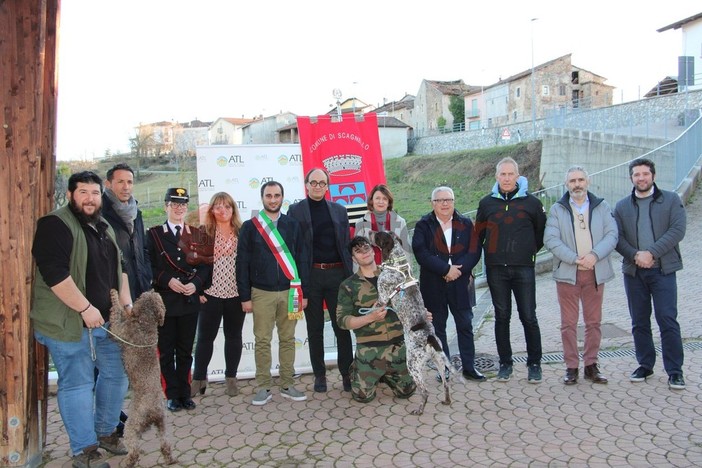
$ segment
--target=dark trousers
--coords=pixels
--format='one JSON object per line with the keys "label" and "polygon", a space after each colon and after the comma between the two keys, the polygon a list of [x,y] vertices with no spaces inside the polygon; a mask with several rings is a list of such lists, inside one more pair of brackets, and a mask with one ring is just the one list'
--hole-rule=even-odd
{"label": "dark trousers", "polygon": [[219,332],[221,322],[223,322],[224,337],[225,377],[236,377],[242,354],[242,331],[245,319],[245,314],[242,309],[240,297],[236,297],[224,299],[206,295],[207,301],[204,305],[199,315],[197,327],[197,339],[195,351],[193,379],[200,380],[205,380],[207,376],[207,369],[213,353],[213,344]]}
{"label": "dark trousers", "polygon": [[195,312],[184,315],[174,316],[166,316],[163,326],[159,327],[158,345],[161,373],[166,385],[166,399],[190,398],[189,376],[193,360],[192,351],[198,317],[196,305],[193,305]]}
{"label": "dark trousers", "polygon": [[464,371],[473,371],[475,354],[474,337],[472,325],[473,313],[472,307],[467,304],[459,304],[455,297],[460,297],[455,291],[455,287],[465,287],[465,282],[458,286],[456,282],[451,282],[446,285],[446,289],[443,293],[437,290],[431,299],[431,306],[432,320],[435,330],[436,335],[440,340],[446,356],[450,358],[449,348],[447,339],[446,328],[449,310],[453,316],[456,326],[459,351]]}
{"label": "dark trousers", "polygon": [[350,331],[339,329],[336,319],[336,310],[340,283],[345,279],[344,268],[324,270],[313,268],[311,272],[307,298],[308,302],[305,311],[310,357],[314,375],[318,377],[327,375],[324,358],[324,301],[326,303],[337,342],[337,362],[340,373],[344,376],[349,375],[349,371],[353,358],[352,342]]}
{"label": "dark trousers", "polygon": [[513,292],[524,331],[527,350],[527,365],[540,364],[542,356],[541,336],[536,311],[535,271],[533,266],[488,266],[486,270],[488,283],[495,312],[495,335],[500,364],[512,365],[512,350],[510,340],[510,325],[512,306],[511,300]]}
{"label": "dark trousers", "polygon": [[639,365],[652,370],[656,360],[656,353],[652,336],[651,317],[653,310],[660,332],[663,363],[667,375],[682,374],[682,368],[684,357],[680,328],[677,318],[677,286],[675,273],[663,274],[659,268],[647,269],[637,268],[635,276],[624,275],[624,283],[632,324],[632,330],[637,360]]}

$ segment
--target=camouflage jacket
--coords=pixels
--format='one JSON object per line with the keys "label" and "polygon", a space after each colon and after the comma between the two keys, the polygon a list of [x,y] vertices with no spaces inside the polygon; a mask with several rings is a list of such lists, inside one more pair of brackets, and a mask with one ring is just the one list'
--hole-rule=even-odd
{"label": "camouflage jacket", "polygon": [[[341,283],[339,288],[337,310],[337,325],[343,329],[349,329],[346,324],[347,320],[353,316],[361,316],[359,309],[372,307],[378,297],[378,293],[374,285],[358,272],[352,275]],[[374,322],[353,331],[358,345],[378,345],[402,340],[403,332],[402,325],[394,311],[388,310],[384,321]],[[376,277],[380,271],[376,270]]]}

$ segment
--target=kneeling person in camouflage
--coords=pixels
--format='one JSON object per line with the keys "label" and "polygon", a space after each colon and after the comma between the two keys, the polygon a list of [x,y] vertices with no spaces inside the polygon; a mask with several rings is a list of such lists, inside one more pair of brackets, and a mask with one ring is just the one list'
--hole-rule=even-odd
{"label": "kneeling person in camouflage", "polygon": [[374,259],[374,253],[369,240],[361,236],[355,236],[348,245],[353,260],[359,267],[357,272],[342,282],[339,289],[337,312],[337,323],[340,328],[353,331],[356,337],[356,352],[350,371],[353,399],[360,402],[369,402],[375,398],[377,384],[384,381],[398,398],[408,398],[414,393],[416,386],[408,372],[406,364],[406,351],[402,326],[394,311],[383,308],[373,308],[378,298],[377,281],[379,270]]}

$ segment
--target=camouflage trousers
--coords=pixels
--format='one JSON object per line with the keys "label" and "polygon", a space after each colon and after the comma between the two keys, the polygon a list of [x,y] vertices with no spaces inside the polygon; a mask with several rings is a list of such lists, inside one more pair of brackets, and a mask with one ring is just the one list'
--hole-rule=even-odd
{"label": "camouflage trousers", "polygon": [[354,400],[361,402],[369,402],[375,398],[377,384],[384,381],[398,398],[408,398],[414,393],[416,386],[407,369],[406,362],[406,349],[404,343],[375,346],[357,345],[355,357],[350,369],[350,374],[352,382],[352,396]]}

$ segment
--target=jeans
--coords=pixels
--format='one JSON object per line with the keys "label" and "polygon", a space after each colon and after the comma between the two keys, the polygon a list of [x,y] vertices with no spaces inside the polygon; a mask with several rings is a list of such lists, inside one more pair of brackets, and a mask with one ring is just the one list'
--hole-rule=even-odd
{"label": "jeans", "polygon": [[339,285],[345,279],[343,268],[325,270],[312,268],[308,289],[308,304],[304,311],[306,320],[308,336],[310,358],[314,376],[319,377],[326,375],[326,368],[324,358],[324,303],[326,303],[330,318],[331,324],[337,340],[337,359],[339,371],[342,376],[349,376],[349,370],[353,357],[353,349],[350,331],[341,329],[337,326],[336,313]]}
{"label": "jeans", "polygon": [[677,286],[675,273],[663,274],[659,268],[649,269],[637,268],[635,276],[624,275],[624,283],[632,324],[632,332],[634,341],[636,356],[639,365],[649,369],[653,369],[656,358],[651,326],[652,302],[661,337],[662,356],[665,370],[668,375],[681,374],[684,357],[679,323],[677,319]]}
{"label": "jeans", "polygon": [[[60,412],[69,440],[71,450],[74,456],[82,453],[85,448],[97,445],[97,437],[108,436],[113,432],[120,421],[120,414],[128,387],[128,380],[124,369],[120,347],[103,328],[90,329],[84,328],[80,342],[60,341],[43,335],[37,331],[34,332],[36,340],[48,348],[58,375],[58,384],[57,400]],[[90,334],[92,338],[95,360],[93,360],[90,342]],[[95,367],[100,371],[96,382],[95,378]]]}
{"label": "jeans", "polygon": [[512,307],[511,298],[513,292],[519,315],[524,331],[527,350],[527,365],[540,364],[542,356],[541,336],[536,311],[535,271],[533,266],[488,266],[486,272],[489,287],[495,312],[495,335],[500,364],[513,365],[512,350],[510,342],[510,323]]}
{"label": "jeans", "polygon": [[197,338],[194,361],[193,379],[204,381],[207,377],[207,369],[213,353],[213,344],[219,331],[220,324],[223,320],[224,337],[225,377],[236,377],[242,354],[242,331],[246,315],[242,310],[240,297],[226,298],[218,298],[206,294],[207,301],[199,314],[197,328]]}

